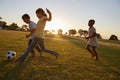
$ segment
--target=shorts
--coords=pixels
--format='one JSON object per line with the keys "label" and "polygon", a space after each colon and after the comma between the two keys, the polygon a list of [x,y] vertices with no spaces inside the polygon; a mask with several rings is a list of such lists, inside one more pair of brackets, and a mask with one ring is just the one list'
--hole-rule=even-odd
{"label": "shorts", "polygon": [[90,47],[94,49],[98,47],[96,46],[88,45],[85,47]]}

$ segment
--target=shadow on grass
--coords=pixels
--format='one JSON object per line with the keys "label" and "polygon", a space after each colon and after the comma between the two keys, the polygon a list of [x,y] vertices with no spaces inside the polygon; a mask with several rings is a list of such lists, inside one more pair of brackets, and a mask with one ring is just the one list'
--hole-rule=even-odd
{"label": "shadow on grass", "polygon": [[[0,66],[1,66],[4,72],[4,74],[0,79],[1,80],[24,80],[24,77],[21,76],[22,73],[28,65],[30,63],[31,59],[32,58],[28,58],[27,61],[26,61],[21,64],[16,64],[15,62],[11,61],[6,61],[8,60],[2,61]],[[5,69],[5,68],[9,68],[10,69]],[[11,67],[12,67],[12,68],[11,69]]]}
{"label": "shadow on grass", "polygon": [[52,55],[48,53],[44,53],[50,56],[43,56],[38,58],[37,61],[38,62],[37,65],[42,66],[54,66],[58,65],[57,62],[56,58]]}
{"label": "shadow on grass", "polygon": [[[48,55],[40,57],[32,58],[34,57],[29,57],[21,64],[17,64],[11,61],[5,61],[7,60],[1,61],[0,66],[1,67],[2,67],[0,70],[1,73],[0,74],[0,80],[37,80],[34,76],[37,74],[35,73],[39,73],[38,71],[40,71],[40,75],[41,73],[42,75],[42,72],[45,74],[49,72],[50,71],[46,71],[50,68],[51,69],[56,68],[57,64],[58,66],[57,61],[55,61],[54,57],[52,57],[51,53],[50,56]],[[46,73],[44,72],[43,72],[45,69]],[[2,71],[4,71],[3,74],[2,73]],[[1,75],[2,74],[2,77]]]}
{"label": "shadow on grass", "polygon": [[98,60],[99,66],[101,66],[106,69],[109,73],[112,73],[118,77],[119,77],[120,80],[120,72],[115,70],[111,68],[109,67],[111,66],[106,65],[99,61]]}

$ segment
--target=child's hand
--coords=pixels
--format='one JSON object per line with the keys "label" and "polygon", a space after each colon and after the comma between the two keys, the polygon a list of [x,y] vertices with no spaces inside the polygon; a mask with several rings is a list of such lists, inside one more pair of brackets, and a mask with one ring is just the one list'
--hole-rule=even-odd
{"label": "child's hand", "polygon": [[30,36],[31,35],[26,35],[26,38],[29,38]]}
{"label": "child's hand", "polygon": [[86,41],[90,40],[89,39],[89,37],[85,37]]}
{"label": "child's hand", "polygon": [[89,37],[85,37],[85,39],[89,39]]}
{"label": "child's hand", "polygon": [[51,14],[50,10],[49,10],[46,8],[47,13]]}

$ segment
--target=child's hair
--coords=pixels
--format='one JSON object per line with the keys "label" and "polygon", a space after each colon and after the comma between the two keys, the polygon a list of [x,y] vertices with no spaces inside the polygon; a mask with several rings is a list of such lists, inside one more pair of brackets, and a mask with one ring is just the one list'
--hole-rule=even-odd
{"label": "child's hair", "polygon": [[30,19],[30,16],[27,14],[25,14],[21,17],[23,18],[21,19],[26,18]]}
{"label": "child's hair", "polygon": [[90,22],[93,26],[95,24],[95,20],[93,19],[89,20],[89,24]]}
{"label": "child's hair", "polygon": [[42,8],[38,8],[36,11],[36,13],[40,13],[44,16],[47,16],[45,12]]}

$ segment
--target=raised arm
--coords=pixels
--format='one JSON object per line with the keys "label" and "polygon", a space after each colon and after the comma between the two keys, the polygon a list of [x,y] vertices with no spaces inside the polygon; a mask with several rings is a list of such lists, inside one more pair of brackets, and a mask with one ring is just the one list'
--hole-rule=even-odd
{"label": "raised arm", "polygon": [[49,16],[48,17],[47,19],[46,17],[46,21],[51,21],[52,19],[52,15],[50,11],[50,9],[49,11],[46,7],[46,10]]}

